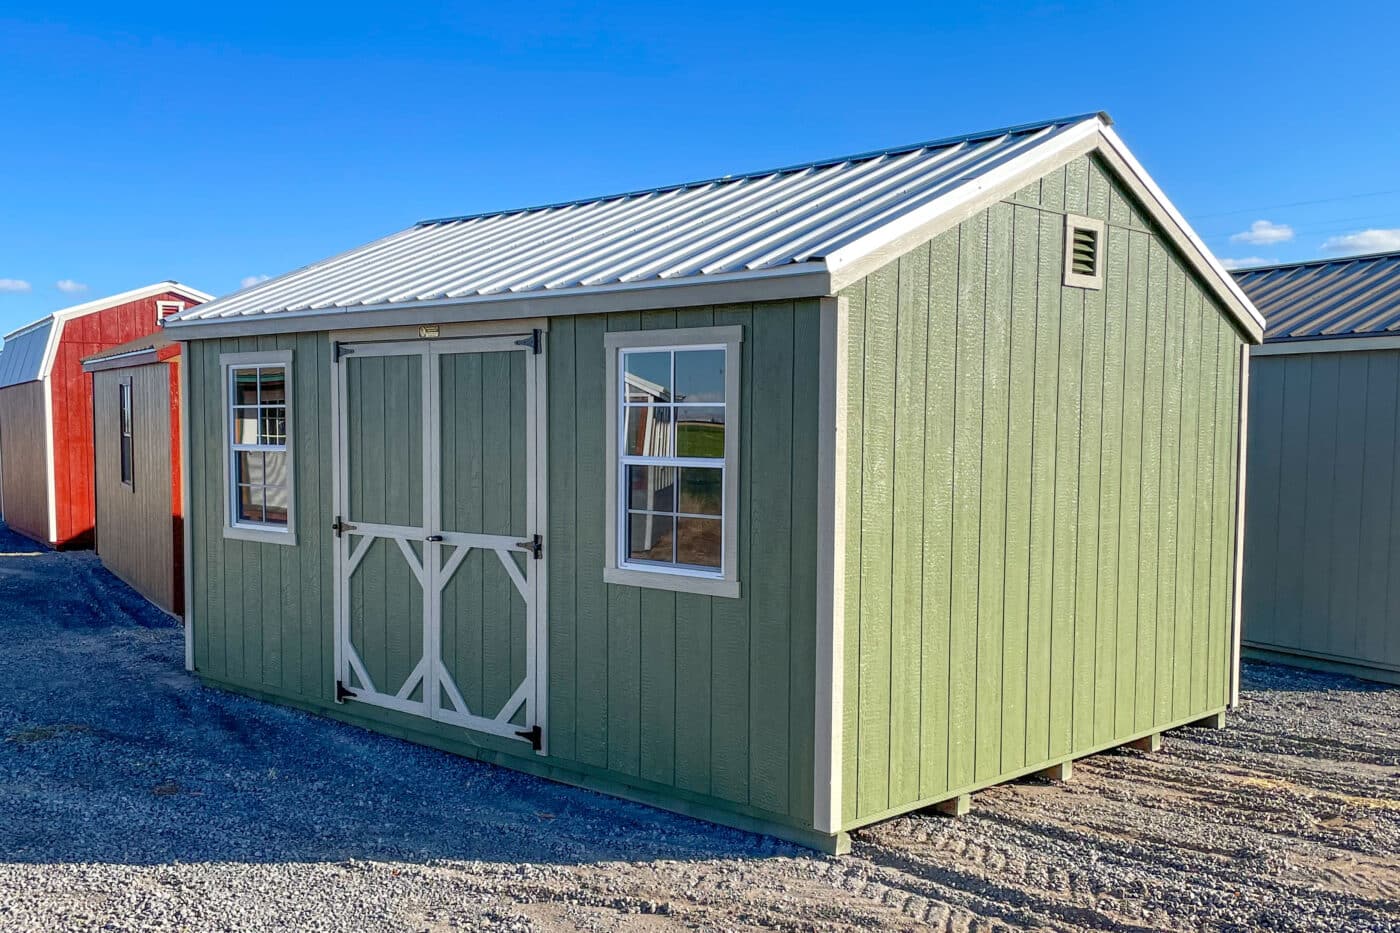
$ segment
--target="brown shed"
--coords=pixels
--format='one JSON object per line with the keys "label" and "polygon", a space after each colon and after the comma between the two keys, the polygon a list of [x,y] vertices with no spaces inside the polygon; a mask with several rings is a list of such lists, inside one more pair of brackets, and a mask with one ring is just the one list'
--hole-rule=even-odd
{"label": "brown shed", "polygon": [[94,475],[96,518],[96,550],[105,566],[160,608],[175,615],[183,615],[183,527],[181,481],[179,393],[180,381],[179,346],[159,333],[123,344],[83,360],[83,369],[93,377]]}

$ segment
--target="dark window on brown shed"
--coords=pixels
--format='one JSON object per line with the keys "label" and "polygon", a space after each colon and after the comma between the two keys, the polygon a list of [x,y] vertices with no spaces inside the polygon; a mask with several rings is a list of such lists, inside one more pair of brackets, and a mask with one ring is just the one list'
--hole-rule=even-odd
{"label": "dark window on brown shed", "polygon": [[132,383],[129,379],[118,384],[119,406],[120,454],[120,479],[123,484],[134,487],[134,460],[132,414]]}

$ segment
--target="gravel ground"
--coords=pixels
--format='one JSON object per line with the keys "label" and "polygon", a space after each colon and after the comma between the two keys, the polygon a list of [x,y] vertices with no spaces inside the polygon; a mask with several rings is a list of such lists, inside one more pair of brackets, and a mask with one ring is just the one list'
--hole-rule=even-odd
{"label": "gravel ground", "polygon": [[202,688],[183,672],[179,628],[103,571],[92,555],[43,553],[0,526],[0,930],[583,930],[937,928],[952,930],[1400,930],[1400,690],[1262,664],[1247,666],[1245,702],[1224,731],[1173,732],[1161,753],[1113,752],[1080,762],[1071,783],[1019,782],[977,795],[972,816],[955,820],[920,813],[859,832],[851,855],[838,859],[449,756],[300,713]]}

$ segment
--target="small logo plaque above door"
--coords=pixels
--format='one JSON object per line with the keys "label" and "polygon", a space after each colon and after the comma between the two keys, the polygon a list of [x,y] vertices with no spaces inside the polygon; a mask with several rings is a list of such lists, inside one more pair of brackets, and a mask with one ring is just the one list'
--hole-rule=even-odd
{"label": "small logo plaque above door", "polygon": [[420,337],[425,339],[436,338],[440,337],[440,330],[439,325],[421,325],[419,331]]}

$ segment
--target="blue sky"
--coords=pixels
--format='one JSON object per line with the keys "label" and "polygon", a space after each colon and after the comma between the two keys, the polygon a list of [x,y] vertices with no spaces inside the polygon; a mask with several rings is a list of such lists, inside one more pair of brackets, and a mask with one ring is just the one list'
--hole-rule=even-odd
{"label": "blue sky", "polygon": [[284,3],[0,5],[0,333],[63,305],[172,277],[220,295],[249,278],[280,273],[429,217],[548,202],[737,172],[1096,109],[1109,110],[1130,147],[1221,258],[1283,260],[1400,247],[1400,72],[1392,66],[1400,15],[1394,4],[1210,3],[821,3],[667,5],[636,3],[317,5]]}

